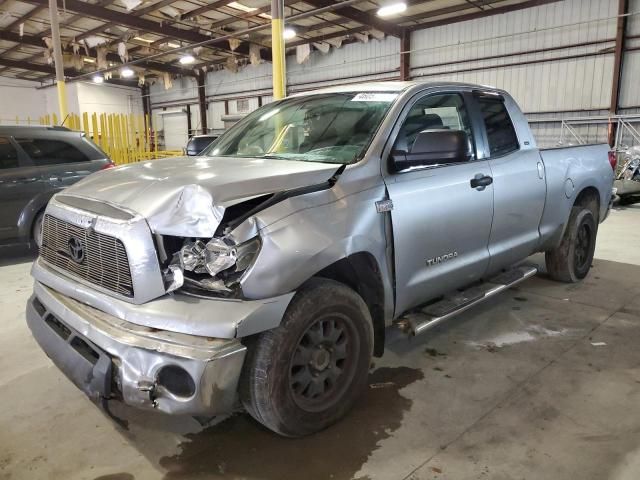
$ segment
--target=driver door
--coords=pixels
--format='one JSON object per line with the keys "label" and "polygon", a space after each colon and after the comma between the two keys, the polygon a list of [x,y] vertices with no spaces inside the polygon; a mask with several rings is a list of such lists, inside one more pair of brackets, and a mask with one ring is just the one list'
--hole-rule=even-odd
{"label": "driver door", "polygon": [[491,176],[489,161],[477,159],[476,152],[483,152],[482,148],[477,148],[476,141],[481,141],[479,135],[474,135],[471,117],[468,113],[466,95],[461,92],[425,94],[405,109],[406,115],[398,131],[392,150],[403,150],[409,154],[419,132],[432,129],[453,129],[465,131],[472,154],[470,159],[407,169],[397,173],[389,172],[384,175],[389,196],[393,203],[391,214],[394,245],[396,292],[396,315],[422,303],[481,278],[487,269],[489,262],[488,246],[493,213],[493,185],[473,187],[471,180]]}

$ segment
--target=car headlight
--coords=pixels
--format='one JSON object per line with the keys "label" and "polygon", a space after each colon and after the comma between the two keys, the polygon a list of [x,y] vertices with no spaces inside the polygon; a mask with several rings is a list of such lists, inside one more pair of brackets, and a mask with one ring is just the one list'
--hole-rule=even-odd
{"label": "car headlight", "polygon": [[[229,237],[214,238],[205,243],[203,240],[187,241],[175,255],[169,267],[173,272],[167,291],[172,291],[181,287],[183,283],[195,284],[199,287],[208,290],[229,292],[231,284],[236,283],[244,271],[252,265],[259,252],[261,244],[258,236],[238,245]],[[182,282],[178,281],[180,275],[175,275],[176,268],[183,272],[192,272],[200,275],[200,278],[184,278]],[[207,274],[213,278],[202,278],[201,274]]]}

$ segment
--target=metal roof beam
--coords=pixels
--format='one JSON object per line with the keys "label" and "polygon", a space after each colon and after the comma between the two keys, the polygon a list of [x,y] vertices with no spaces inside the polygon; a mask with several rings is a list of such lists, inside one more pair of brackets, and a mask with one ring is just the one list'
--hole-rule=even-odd
{"label": "metal roof beam", "polygon": [[[58,0],[59,7],[100,20],[159,35],[173,38],[191,43],[197,43],[204,42],[211,39],[211,37],[201,34],[196,31],[177,28],[169,25],[161,25],[157,21],[149,20],[131,15],[128,15],[123,12],[102,7],[94,4],[90,4],[79,0]],[[248,45],[242,45],[232,53],[248,56],[249,50]],[[47,0],[22,0],[37,5],[46,4]],[[209,47],[212,48],[232,52],[230,48],[226,48],[221,46]]]}
{"label": "metal roof beam", "polygon": [[[557,2],[562,0],[529,0],[521,3],[513,4],[485,9],[485,10],[429,22],[407,27],[409,30],[413,31],[440,26],[496,15]],[[417,15],[403,19],[403,22],[427,18],[454,12],[452,11],[442,13],[435,15]],[[484,5],[489,5],[499,3],[507,0],[495,0]],[[438,12],[434,10],[426,14]],[[465,8],[470,8],[467,4]],[[456,7],[447,7],[451,9]]]}
{"label": "metal roof beam", "polygon": [[[41,38],[31,35],[25,35],[21,37],[17,33],[3,30],[0,30],[0,40],[10,41],[20,44],[24,44],[44,49],[47,48]],[[194,74],[191,69],[184,69],[158,62],[149,61],[147,62],[139,63],[138,65],[147,69],[170,73],[178,75],[186,75],[193,76]],[[118,55],[114,53],[107,53],[107,60],[114,62],[121,62],[121,61]],[[89,50],[93,56],[97,55],[95,48]]]}
{"label": "metal roof beam", "polygon": [[[392,36],[401,37],[402,33],[402,28],[394,24],[380,19],[374,15],[351,6],[344,6],[335,9],[333,13],[357,22],[361,24],[380,31]],[[336,3],[330,0],[303,0],[308,4],[317,8],[328,7]]]}

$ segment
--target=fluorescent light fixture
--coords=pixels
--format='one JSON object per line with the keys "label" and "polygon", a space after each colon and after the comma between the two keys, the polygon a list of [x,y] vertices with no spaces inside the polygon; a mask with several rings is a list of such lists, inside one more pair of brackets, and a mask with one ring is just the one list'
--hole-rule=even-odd
{"label": "fluorescent light fixture", "polygon": [[104,77],[100,75],[95,75],[92,77],[92,81],[97,84],[102,84],[104,81]]}
{"label": "fluorescent light fixture", "polygon": [[196,59],[192,56],[194,55],[187,54],[180,57],[179,62],[181,64],[185,65],[193,63],[195,60]]}
{"label": "fluorescent light fixture", "polygon": [[293,29],[289,27],[288,27],[284,29],[283,34],[283,38],[286,40],[290,40],[296,37],[296,31]]}
{"label": "fluorescent light fixture", "polygon": [[84,57],[83,60],[86,63],[94,64],[97,61],[93,58],[89,57]]}
{"label": "fluorescent light fixture", "polygon": [[148,43],[153,43],[154,41],[155,40],[146,39],[142,37],[137,36],[133,39],[136,40]]}
{"label": "fluorescent light fixture", "polygon": [[180,48],[180,45],[175,43],[170,42],[169,41],[166,45],[171,48]]}
{"label": "fluorescent light fixture", "polygon": [[227,4],[227,6],[241,11],[248,12],[252,12],[258,9],[254,7],[250,7],[234,1]]}
{"label": "fluorescent light fixture", "polygon": [[381,17],[386,17],[402,13],[406,11],[407,7],[406,3],[402,2],[398,2],[396,3],[388,4],[381,7],[377,10],[377,15]]}
{"label": "fluorescent light fixture", "polygon": [[135,73],[131,68],[127,67],[123,67],[120,71],[120,76],[124,78],[130,78],[134,76],[136,74]]}

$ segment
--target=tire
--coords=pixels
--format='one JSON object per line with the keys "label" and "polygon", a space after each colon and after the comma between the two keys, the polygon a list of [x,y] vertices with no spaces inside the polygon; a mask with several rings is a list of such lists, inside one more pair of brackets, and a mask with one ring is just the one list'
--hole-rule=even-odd
{"label": "tire", "polygon": [[33,223],[32,230],[32,239],[34,243],[39,250],[42,245],[42,224],[44,216],[44,212],[39,212],[36,216]]}
{"label": "tire", "polygon": [[366,386],[373,347],[373,331],[371,315],[363,299],[354,291],[341,283],[327,279],[317,278],[309,281],[298,292],[289,306],[280,325],[276,328],[262,333],[248,341],[248,352],[240,382],[240,397],[248,413],[269,429],[283,436],[296,437],[312,434],[324,429],[337,421],[349,411]]}
{"label": "tire", "polygon": [[597,230],[597,224],[592,211],[584,207],[575,206],[571,211],[568,224],[561,242],[556,249],[546,252],[545,260],[548,273],[552,279],[568,283],[575,283],[586,277],[591,266],[595,249]]}

